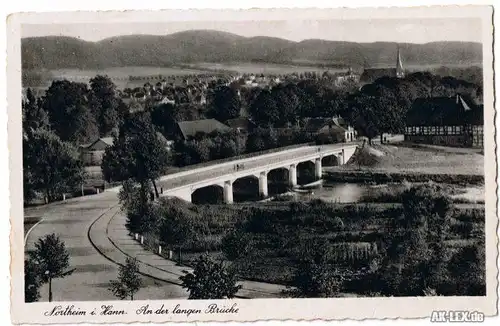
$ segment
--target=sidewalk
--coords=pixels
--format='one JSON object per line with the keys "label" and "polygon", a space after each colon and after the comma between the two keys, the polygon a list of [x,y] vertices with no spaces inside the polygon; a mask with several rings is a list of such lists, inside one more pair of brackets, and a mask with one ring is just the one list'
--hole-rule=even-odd
{"label": "sidewalk", "polygon": [[[147,250],[137,241],[131,236],[125,226],[126,218],[124,214],[116,207],[97,221],[90,229],[89,236],[95,244],[97,248],[103,255],[120,264],[123,264],[128,256],[132,257],[136,257],[139,263],[141,273],[151,277],[181,286],[179,277],[184,275],[183,271],[191,271],[190,267],[179,266],[173,261],[164,258],[152,252]],[[245,281],[241,281],[242,289],[238,292],[237,296],[243,298],[274,298],[279,297],[282,290],[286,289],[286,286],[261,282]]]}
{"label": "sidewalk", "polygon": [[[88,230],[88,237],[91,243],[100,254],[115,264],[124,265],[128,256],[116,246],[113,243],[108,236],[107,232],[108,224],[113,217],[121,212],[118,204],[116,205],[92,223]],[[176,289],[174,297],[179,298],[188,298],[188,292],[180,286],[180,283],[177,275],[165,271],[161,271],[154,267],[142,262],[141,252],[135,253],[132,249],[129,256],[137,255],[139,262],[139,269],[141,274],[162,281],[176,285],[174,288]],[[129,236],[123,224],[123,230],[117,230],[118,232],[113,234],[117,236],[122,233]],[[120,243],[123,242],[122,247],[127,247],[126,240],[128,240],[124,237],[118,240]],[[147,253],[144,249],[142,252]],[[132,239],[130,242],[132,245]],[[133,249],[135,246],[131,246]]]}

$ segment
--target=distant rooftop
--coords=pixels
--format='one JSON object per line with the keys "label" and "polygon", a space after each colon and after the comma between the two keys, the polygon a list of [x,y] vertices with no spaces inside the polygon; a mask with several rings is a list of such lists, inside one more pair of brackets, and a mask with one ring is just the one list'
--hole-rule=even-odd
{"label": "distant rooftop", "polygon": [[205,119],[203,120],[199,120],[178,122],[178,126],[184,138],[187,139],[194,136],[199,133],[209,134],[216,131],[223,132],[230,131],[231,129],[230,127],[214,119]]}

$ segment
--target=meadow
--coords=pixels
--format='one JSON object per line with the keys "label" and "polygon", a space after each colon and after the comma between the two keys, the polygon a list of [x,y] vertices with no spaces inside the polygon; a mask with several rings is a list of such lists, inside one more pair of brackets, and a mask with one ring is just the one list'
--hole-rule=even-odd
{"label": "meadow", "polygon": [[189,65],[194,68],[212,70],[220,70],[233,71],[242,74],[271,74],[280,75],[296,73],[313,72],[321,72],[328,71],[332,73],[344,72],[348,70],[346,69],[324,68],[313,65],[310,66],[304,65],[280,64],[266,63],[197,63],[195,64]]}
{"label": "meadow", "polygon": [[468,175],[484,175],[484,156],[480,149],[446,147],[421,144],[403,143],[385,144],[375,144],[371,147],[366,146],[357,154],[361,157],[353,157],[348,164],[338,167],[330,167],[324,168],[328,171],[365,171],[385,173],[428,174],[445,174]]}
{"label": "meadow", "polygon": [[[193,68],[179,67],[153,67],[131,66],[125,67],[115,67],[100,69],[81,70],[79,69],[63,69],[51,70],[51,73],[54,79],[66,79],[77,82],[88,82],[89,80],[97,75],[108,75],[116,85],[118,89],[133,88],[143,86],[148,80],[158,82],[152,77],[163,76],[179,76],[193,74],[206,74],[207,71]],[[140,77],[138,80],[130,80],[129,76]]]}

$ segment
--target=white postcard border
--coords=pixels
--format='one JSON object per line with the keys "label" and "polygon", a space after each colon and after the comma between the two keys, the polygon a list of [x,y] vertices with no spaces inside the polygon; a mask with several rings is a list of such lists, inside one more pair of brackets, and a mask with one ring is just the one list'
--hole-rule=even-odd
{"label": "white postcard border", "polygon": [[[12,320],[16,323],[59,324],[63,323],[152,322],[290,320],[315,320],[413,318],[429,317],[433,310],[459,310],[480,311],[490,316],[497,314],[497,266],[498,246],[497,231],[498,223],[496,211],[497,201],[496,190],[495,117],[493,84],[492,19],[492,8],[484,6],[449,6],[445,7],[331,9],[285,9],[238,11],[230,10],[192,10],[100,12],[46,13],[41,14],[29,13],[11,15],[8,20],[8,132],[10,159],[11,237],[11,305]],[[105,21],[110,22],[129,21],[208,20],[333,19],[341,19],[425,17],[480,17],[483,23],[483,50],[485,127],[484,131],[486,232],[487,296],[481,297],[357,298],[301,299],[209,300],[124,301],[39,303],[24,303],[23,292],[23,265],[24,259],[22,181],[21,105],[20,101],[21,87],[20,49],[21,25],[27,23]],[[147,305],[154,310],[163,305],[170,310],[179,305],[184,309],[198,309],[205,312],[209,304],[224,306],[237,305],[238,313],[225,314],[193,313],[189,317],[184,314],[153,315],[141,315],[136,313],[141,306]],[[43,314],[56,305],[72,305],[89,313],[85,316],[69,316],[47,317]],[[113,310],[125,310],[127,315],[99,316],[102,305],[113,305]],[[95,309],[97,315],[89,314]]]}

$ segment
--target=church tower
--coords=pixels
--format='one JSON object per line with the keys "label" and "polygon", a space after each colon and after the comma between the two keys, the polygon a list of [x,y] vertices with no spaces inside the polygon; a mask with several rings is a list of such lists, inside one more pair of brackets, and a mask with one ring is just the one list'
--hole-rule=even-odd
{"label": "church tower", "polygon": [[400,49],[398,45],[397,51],[397,55],[396,72],[396,77],[399,78],[403,78],[405,74],[404,69],[402,63],[400,52]]}

